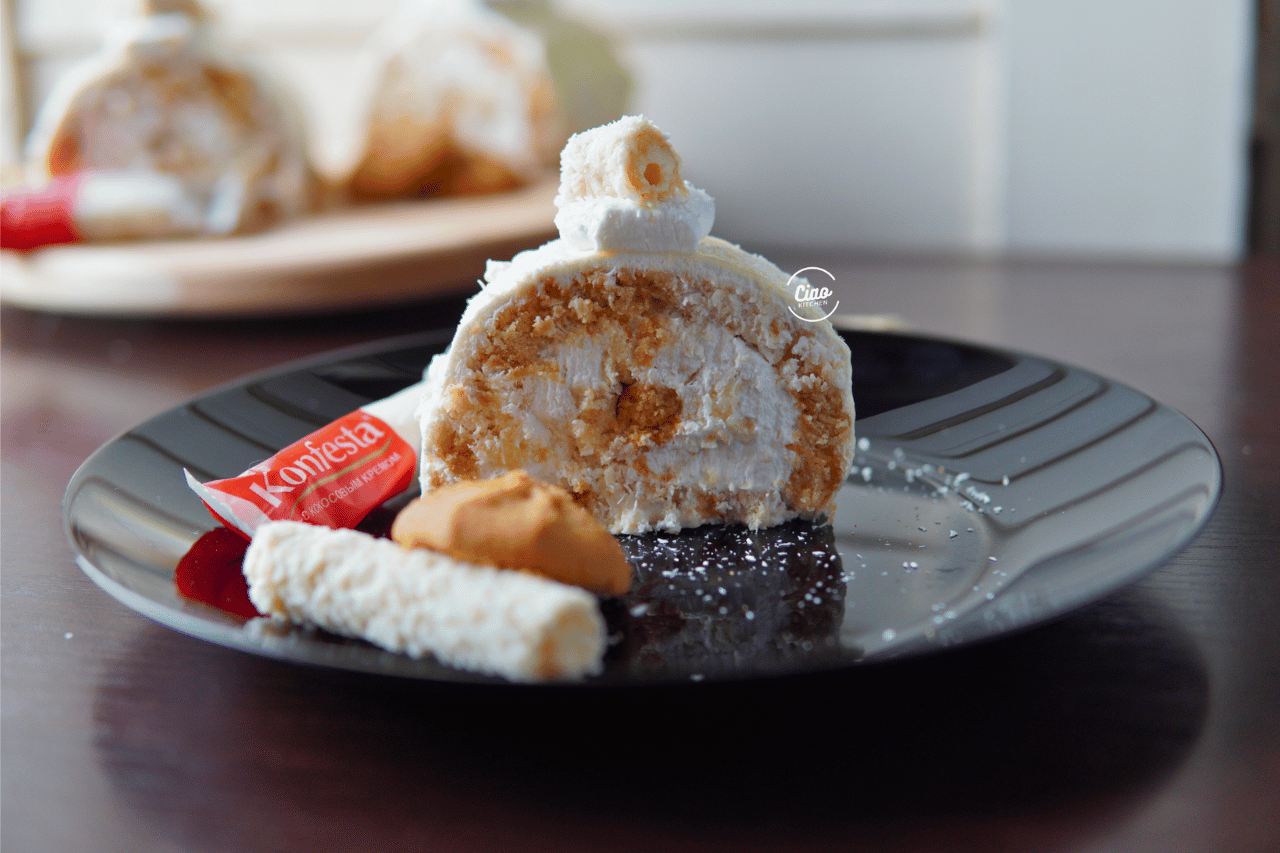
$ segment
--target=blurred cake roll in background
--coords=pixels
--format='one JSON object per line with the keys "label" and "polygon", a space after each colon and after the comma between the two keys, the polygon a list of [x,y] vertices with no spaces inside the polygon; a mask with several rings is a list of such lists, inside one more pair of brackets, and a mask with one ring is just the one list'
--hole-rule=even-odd
{"label": "blurred cake roll in background", "polygon": [[371,38],[363,58],[369,83],[368,108],[363,147],[350,174],[348,185],[353,198],[366,200],[431,195],[477,194],[511,189],[530,181],[553,167],[567,134],[556,97],[543,43],[538,35],[472,0],[407,0]]}
{"label": "blurred cake roll in background", "polygon": [[181,189],[157,197],[173,197],[172,210],[158,208],[151,217],[132,213],[115,225],[101,222],[97,237],[116,238],[169,236],[177,233],[214,234],[253,231],[313,211],[318,195],[318,183],[308,157],[302,116],[291,97],[270,76],[220,45],[216,29],[204,8],[192,0],[143,0],[142,15],[111,32],[102,51],[64,74],[37,116],[27,143],[28,181],[37,186],[64,175],[109,173],[126,188],[132,175],[143,188],[161,182]]}

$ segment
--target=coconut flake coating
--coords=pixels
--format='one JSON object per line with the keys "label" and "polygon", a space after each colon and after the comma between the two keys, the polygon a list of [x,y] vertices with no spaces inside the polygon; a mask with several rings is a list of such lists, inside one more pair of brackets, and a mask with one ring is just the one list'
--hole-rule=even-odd
{"label": "coconut flake coating", "polygon": [[446,665],[521,681],[578,678],[600,672],[605,645],[605,628],[594,597],[586,591],[522,572],[471,565],[431,551],[404,549],[392,542],[353,530],[335,529],[286,521],[264,523],[257,531],[243,561],[250,599],[260,612],[319,626],[337,634],[364,639],[386,649],[419,658],[430,653]]}

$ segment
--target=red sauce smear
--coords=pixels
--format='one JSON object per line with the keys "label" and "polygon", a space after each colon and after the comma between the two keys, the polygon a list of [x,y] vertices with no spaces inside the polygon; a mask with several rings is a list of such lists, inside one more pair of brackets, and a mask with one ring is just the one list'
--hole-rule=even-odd
{"label": "red sauce smear", "polygon": [[261,615],[249,600],[247,583],[242,572],[243,559],[249,543],[241,534],[223,526],[203,534],[179,561],[175,569],[174,580],[179,593],[188,598],[244,618],[253,618]]}

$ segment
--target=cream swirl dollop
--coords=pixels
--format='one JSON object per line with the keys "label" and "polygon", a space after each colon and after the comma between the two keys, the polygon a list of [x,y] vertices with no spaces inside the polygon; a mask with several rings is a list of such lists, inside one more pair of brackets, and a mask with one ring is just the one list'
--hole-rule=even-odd
{"label": "cream swirl dollop", "polygon": [[580,251],[695,252],[699,242],[710,233],[715,218],[715,201],[704,191],[693,186],[680,175],[681,161],[664,134],[644,116],[626,116],[616,121],[572,136],[561,153],[561,182],[555,201],[558,211],[554,221],[564,242]]}

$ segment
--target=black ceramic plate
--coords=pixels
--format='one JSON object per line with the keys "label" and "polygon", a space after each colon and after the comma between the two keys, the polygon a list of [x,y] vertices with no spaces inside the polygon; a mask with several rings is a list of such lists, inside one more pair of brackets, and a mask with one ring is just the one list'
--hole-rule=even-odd
{"label": "black ceramic plate", "polygon": [[[795,523],[764,531],[714,526],[676,534],[621,537],[638,575],[629,596],[601,602],[613,637],[601,683],[738,679],[848,666],[990,638],[1051,618],[1131,582],[1176,552],[1200,529],[1220,493],[1221,469],[1212,444],[1185,416],[1120,383],[1037,357],[914,335],[842,332],[852,350],[860,452],[854,474],[840,491],[838,513],[829,527]],[[481,681],[488,679],[316,631],[246,620],[179,596],[172,579],[176,563],[213,521],[183,480],[183,466],[204,480],[232,476],[317,427],[417,380],[430,357],[446,346],[452,332],[434,332],[347,351],[252,378],[151,419],[102,447],[76,473],[65,496],[65,522],[81,568],[113,597],[160,624],[208,641],[292,661],[432,680]]]}

